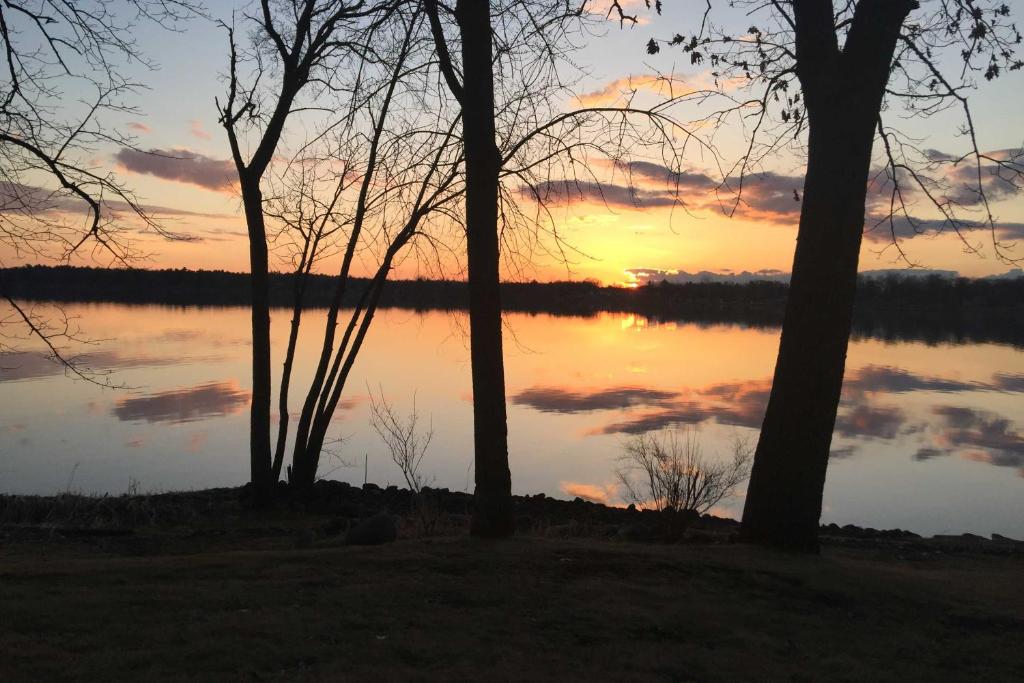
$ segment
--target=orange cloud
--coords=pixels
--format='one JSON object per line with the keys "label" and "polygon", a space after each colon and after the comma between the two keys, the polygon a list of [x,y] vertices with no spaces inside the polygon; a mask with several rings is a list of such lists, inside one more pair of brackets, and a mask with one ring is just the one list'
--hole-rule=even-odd
{"label": "orange cloud", "polygon": [[603,487],[591,484],[564,481],[560,483],[560,490],[568,496],[577,497],[593,502],[607,505],[609,501],[615,494],[614,487],[610,485]]}
{"label": "orange cloud", "polygon": [[584,107],[605,106],[620,103],[642,89],[662,94],[662,88],[669,83],[665,79],[655,74],[641,74],[626,76],[612,80],[596,90],[578,95],[577,100]]}
{"label": "orange cloud", "polygon": [[620,105],[630,100],[639,93],[646,92],[660,97],[677,99],[696,94],[704,94],[734,90],[747,84],[746,79],[736,78],[723,79],[713,75],[709,72],[702,72],[685,78],[669,74],[635,74],[617,78],[592,91],[578,95],[576,99],[584,107]]}

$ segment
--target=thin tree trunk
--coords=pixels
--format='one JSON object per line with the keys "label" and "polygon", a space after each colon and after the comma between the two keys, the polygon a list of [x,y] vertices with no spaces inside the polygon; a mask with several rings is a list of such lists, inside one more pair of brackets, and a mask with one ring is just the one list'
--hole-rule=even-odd
{"label": "thin tree trunk", "polygon": [[[327,431],[352,367],[371,324],[376,310],[386,274],[390,267],[390,259],[380,279],[376,278],[368,285],[371,289],[368,302],[352,342],[352,348],[345,353],[346,344],[342,345],[337,358],[345,358],[337,370],[337,378],[331,388],[331,393],[323,401],[310,429],[308,442],[304,454],[304,462],[298,482],[301,486],[312,486],[319,466],[319,461],[326,438]],[[346,339],[351,335],[351,328],[346,333]]]}
{"label": "thin tree trunk", "polygon": [[484,537],[501,537],[512,534],[511,478],[508,464],[507,427],[503,360],[501,306],[499,290],[499,251],[497,213],[500,158],[495,139],[492,40],[489,3],[479,0],[459,0],[455,12],[462,39],[463,89],[463,129],[466,164],[466,217],[471,356],[474,418],[475,488],[471,534]]}
{"label": "thin tree trunk", "polygon": [[394,259],[415,233],[421,216],[414,216],[390,245],[377,271],[360,296],[347,325],[313,416],[304,445],[301,458],[296,458],[292,473],[292,485],[307,489],[313,485],[331,419],[334,414],[352,368],[370,327],[379,304],[380,296],[393,264]]}
{"label": "thin tree trunk", "polygon": [[242,191],[249,236],[250,258],[252,355],[252,392],[250,416],[250,457],[251,479],[254,489],[254,501],[260,505],[268,503],[274,495],[274,482],[272,473],[270,429],[271,384],[270,320],[269,307],[269,266],[261,192],[258,180],[242,179]]}
{"label": "thin tree trunk", "polygon": [[[330,348],[334,358],[329,374],[317,385],[324,389],[303,407],[298,434],[293,454],[293,463],[290,471],[289,484],[297,490],[309,490],[315,482],[316,474],[330,419],[322,420],[321,416],[327,409],[329,399],[327,393],[334,385],[339,371],[346,356],[349,342],[358,323],[365,303],[372,291],[372,281],[364,291],[351,316],[337,350],[333,349],[333,340]],[[337,311],[336,306],[332,305],[331,313],[336,319]]]}
{"label": "thin tree trunk", "polygon": [[794,2],[797,32],[798,71],[804,90],[809,126],[808,158],[797,244],[773,384],[755,456],[742,521],[742,537],[755,542],[813,552],[818,549],[818,529],[830,447],[841,391],[851,325],[874,133],[900,26],[915,3],[910,0],[861,0],[841,54],[837,51],[832,24],[831,3],[820,0]]}
{"label": "thin tree trunk", "polygon": [[335,354],[335,343],[339,314],[349,282],[350,269],[355,255],[366,214],[368,193],[375,174],[380,141],[384,131],[392,100],[405,62],[412,33],[405,35],[401,55],[390,82],[379,115],[376,120],[371,141],[369,159],[360,188],[355,219],[342,262],[331,303],[328,309],[320,358],[300,414],[293,453],[293,465],[290,470],[289,483],[298,488],[308,489],[314,483],[319,460],[333,408],[325,421],[318,419],[327,407],[329,392],[336,377],[360,310],[369,295],[369,289],[364,292]]}
{"label": "thin tree trunk", "polygon": [[[275,483],[279,481],[282,468],[290,419],[288,404],[288,394],[290,387],[290,382],[301,321],[306,280],[309,272],[301,270],[295,274],[296,279],[288,343],[283,364],[280,387],[279,404],[279,418],[278,433],[272,465],[272,478]],[[316,245],[312,247],[315,254]],[[313,257],[309,256],[311,262]]]}

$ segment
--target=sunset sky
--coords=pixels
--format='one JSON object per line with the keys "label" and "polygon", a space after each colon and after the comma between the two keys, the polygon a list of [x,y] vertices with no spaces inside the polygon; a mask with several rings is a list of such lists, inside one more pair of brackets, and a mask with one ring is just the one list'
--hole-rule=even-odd
{"label": "sunset sky", "polygon": [[[585,190],[552,212],[561,233],[580,253],[568,265],[543,256],[527,271],[514,276],[540,279],[593,278],[608,284],[631,282],[630,269],[677,271],[790,269],[794,245],[802,170],[800,158],[783,153],[746,185],[745,204],[731,217],[725,214],[731,197],[715,193],[714,167],[698,156],[688,159],[682,197],[687,206],[683,211],[669,198],[663,176],[653,165],[634,165],[632,194],[618,177],[609,177],[602,199]],[[197,19],[179,34],[145,26],[138,31],[139,44],[160,67],[155,73],[133,68],[131,74],[149,86],[133,101],[139,112],[112,123],[135,134],[138,147],[194,157],[187,168],[130,149],[96,149],[96,164],[114,169],[145,203],[166,216],[168,228],[197,237],[192,242],[171,243],[150,235],[139,236],[139,246],[154,254],[144,267],[218,268],[241,271],[247,269],[247,247],[225,134],[218,124],[214,98],[223,92],[227,42],[224,29]],[[672,74],[684,83],[706,84],[712,79],[677,48],[650,57],[643,49],[648,39],[693,31],[692,3],[666,2],[663,16],[620,29],[617,22],[608,22],[605,35],[590,37],[574,60],[586,70],[565,106],[621,101],[620,94],[629,87],[648,88],[653,74]],[[981,148],[987,151],[1019,149],[1024,141],[1024,100],[1019,72],[982,86],[973,101]],[[980,230],[967,233],[968,242],[980,248],[981,255],[965,253],[964,245],[953,235],[920,236],[904,241],[906,254],[922,267],[955,270],[974,277],[1005,272],[1010,266],[994,258],[987,232]],[[921,147],[955,155],[967,149],[954,117],[944,116],[907,123]],[[994,186],[994,208],[1004,240],[1024,235],[1024,199],[1004,187]],[[861,261],[861,270],[901,267],[884,228],[866,234]],[[725,130],[716,139],[726,157],[738,155],[744,139],[740,130]],[[395,275],[402,277],[430,274],[407,262]],[[213,11],[221,18],[230,18],[230,4],[217,2]],[[3,265],[13,266],[27,261],[3,251]],[[751,18],[723,15],[724,20],[745,26]],[[628,3],[644,13],[641,0]],[[922,218],[934,218],[922,205]],[[1013,255],[1024,258],[1024,244]]]}

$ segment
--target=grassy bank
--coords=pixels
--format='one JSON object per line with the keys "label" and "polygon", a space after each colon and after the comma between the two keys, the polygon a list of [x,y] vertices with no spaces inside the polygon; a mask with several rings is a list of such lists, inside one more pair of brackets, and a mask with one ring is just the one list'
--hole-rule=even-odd
{"label": "grassy bank", "polygon": [[462,538],[408,540],[381,547],[296,547],[268,538],[253,539],[250,550],[204,543],[201,552],[136,555],[81,545],[34,543],[8,546],[0,563],[0,597],[5,615],[0,626],[0,680],[418,680],[602,680],[701,681],[924,680],[1015,681],[1024,676],[1021,561],[973,554],[904,561],[875,551],[829,548],[817,559],[785,556],[742,546],[665,546],[521,537],[505,543],[481,543]]}
{"label": "grassy bank", "polygon": [[[130,526],[61,522],[52,511],[50,523],[5,523],[0,540],[0,680],[441,680],[806,681],[925,680],[1012,681],[1024,679],[1024,554],[1011,546],[1000,552],[980,543],[883,537],[833,539],[818,557],[791,556],[727,542],[632,543],[577,521],[537,528],[506,542],[477,542],[450,525],[440,536],[418,538],[407,523],[399,542],[375,547],[347,547],[331,528],[339,513],[289,508],[255,514],[231,506],[238,493],[172,494],[173,507],[137,498],[133,512],[176,511]],[[174,496],[200,496],[188,505]],[[212,497],[233,513],[209,504]]]}

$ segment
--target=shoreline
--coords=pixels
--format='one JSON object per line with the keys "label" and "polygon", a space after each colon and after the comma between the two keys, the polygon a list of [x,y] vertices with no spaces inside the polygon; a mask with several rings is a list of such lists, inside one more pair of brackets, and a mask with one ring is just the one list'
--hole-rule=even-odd
{"label": "shoreline", "polygon": [[[852,332],[853,338],[957,344],[996,343],[1024,349],[1024,278],[992,280],[893,277],[864,279],[858,286]],[[700,325],[728,324],[775,330],[781,325],[788,289],[786,284],[764,280],[745,283],[698,282],[677,284],[661,283],[631,288],[604,286],[588,281],[559,282],[504,282],[501,286],[504,312],[591,318],[602,313],[640,315],[657,321],[694,323]],[[27,301],[58,304],[75,303],[217,307],[246,306],[249,300],[248,275],[218,271],[142,270],[39,266],[0,269],[0,284],[6,296]],[[465,310],[469,301],[465,282],[438,280],[389,280],[383,288],[379,306],[420,312]],[[313,275],[307,287],[304,305],[311,309],[328,304],[333,295],[333,280],[329,276]],[[276,308],[291,308],[294,296],[292,274],[274,273],[270,282],[270,304]],[[342,306],[353,306],[368,281],[354,277]]]}
{"label": "shoreline", "polygon": [[[602,509],[594,504],[519,496],[516,503],[577,515],[563,524],[536,512],[531,529],[504,541],[472,540],[458,523],[421,535],[402,525],[397,541],[371,546],[346,543],[345,514],[368,515],[376,508],[352,504],[365,493],[368,501],[407,498],[408,492],[325,485],[317,510],[285,504],[264,512],[243,509],[240,489],[101,499],[64,517],[80,524],[0,525],[0,680],[288,680],[787,681],[1017,681],[1024,670],[1019,644],[1024,632],[1024,593],[1019,589],[1024,557],[1019,544],[942,539],[830,537],[817,557],[774,551],[729,541],[734,521],[704,520],[709,526],[681,540],[637,542],[609,534],[602,515],[659,515]],[[105,527],[114,512],[135,519],[135,526]],[[22,499],[24,513],[32,504],[56,500]],[[68,496],[64,503],[84,505],[85,499]]]}
{"label": "shoreline", "polygon": [[[399,518],[400,536],[406,538],[424,535],[417,528],[416,498],[411,491],[393,485],[383,488],[370,482],[362,487],[335,480],[319,480],[310,498],[296,498],[282,482],[278,501],[268,510],[258,511],[247,508],[247,486],[150,493],[25,495],[0,493],[0,534],[20,536],[48,535],[75,537],[129,536],[136,532],[216,525],[243,526],[247,520],[280,518],[296,529],[310,529],[325,536],[336,536],[364,520],[384,513]],[[643,543],[730,544],[737,540],[739,521],[707,514],[662,512],[607,505],[577,497],[571,501],[541,494],[513,496],[517,535],[564,538],[583,537]],[[924,535],[898,528],[884,529],[830,523],[819,526],[822,546],[918,545],[938,550],[996,552],[1024,556],[1024,541],[995,533],[986,536],[973,533]],[[426,487],[423,493],[437,509],[437,536],[467,535],[472,494]]]}

